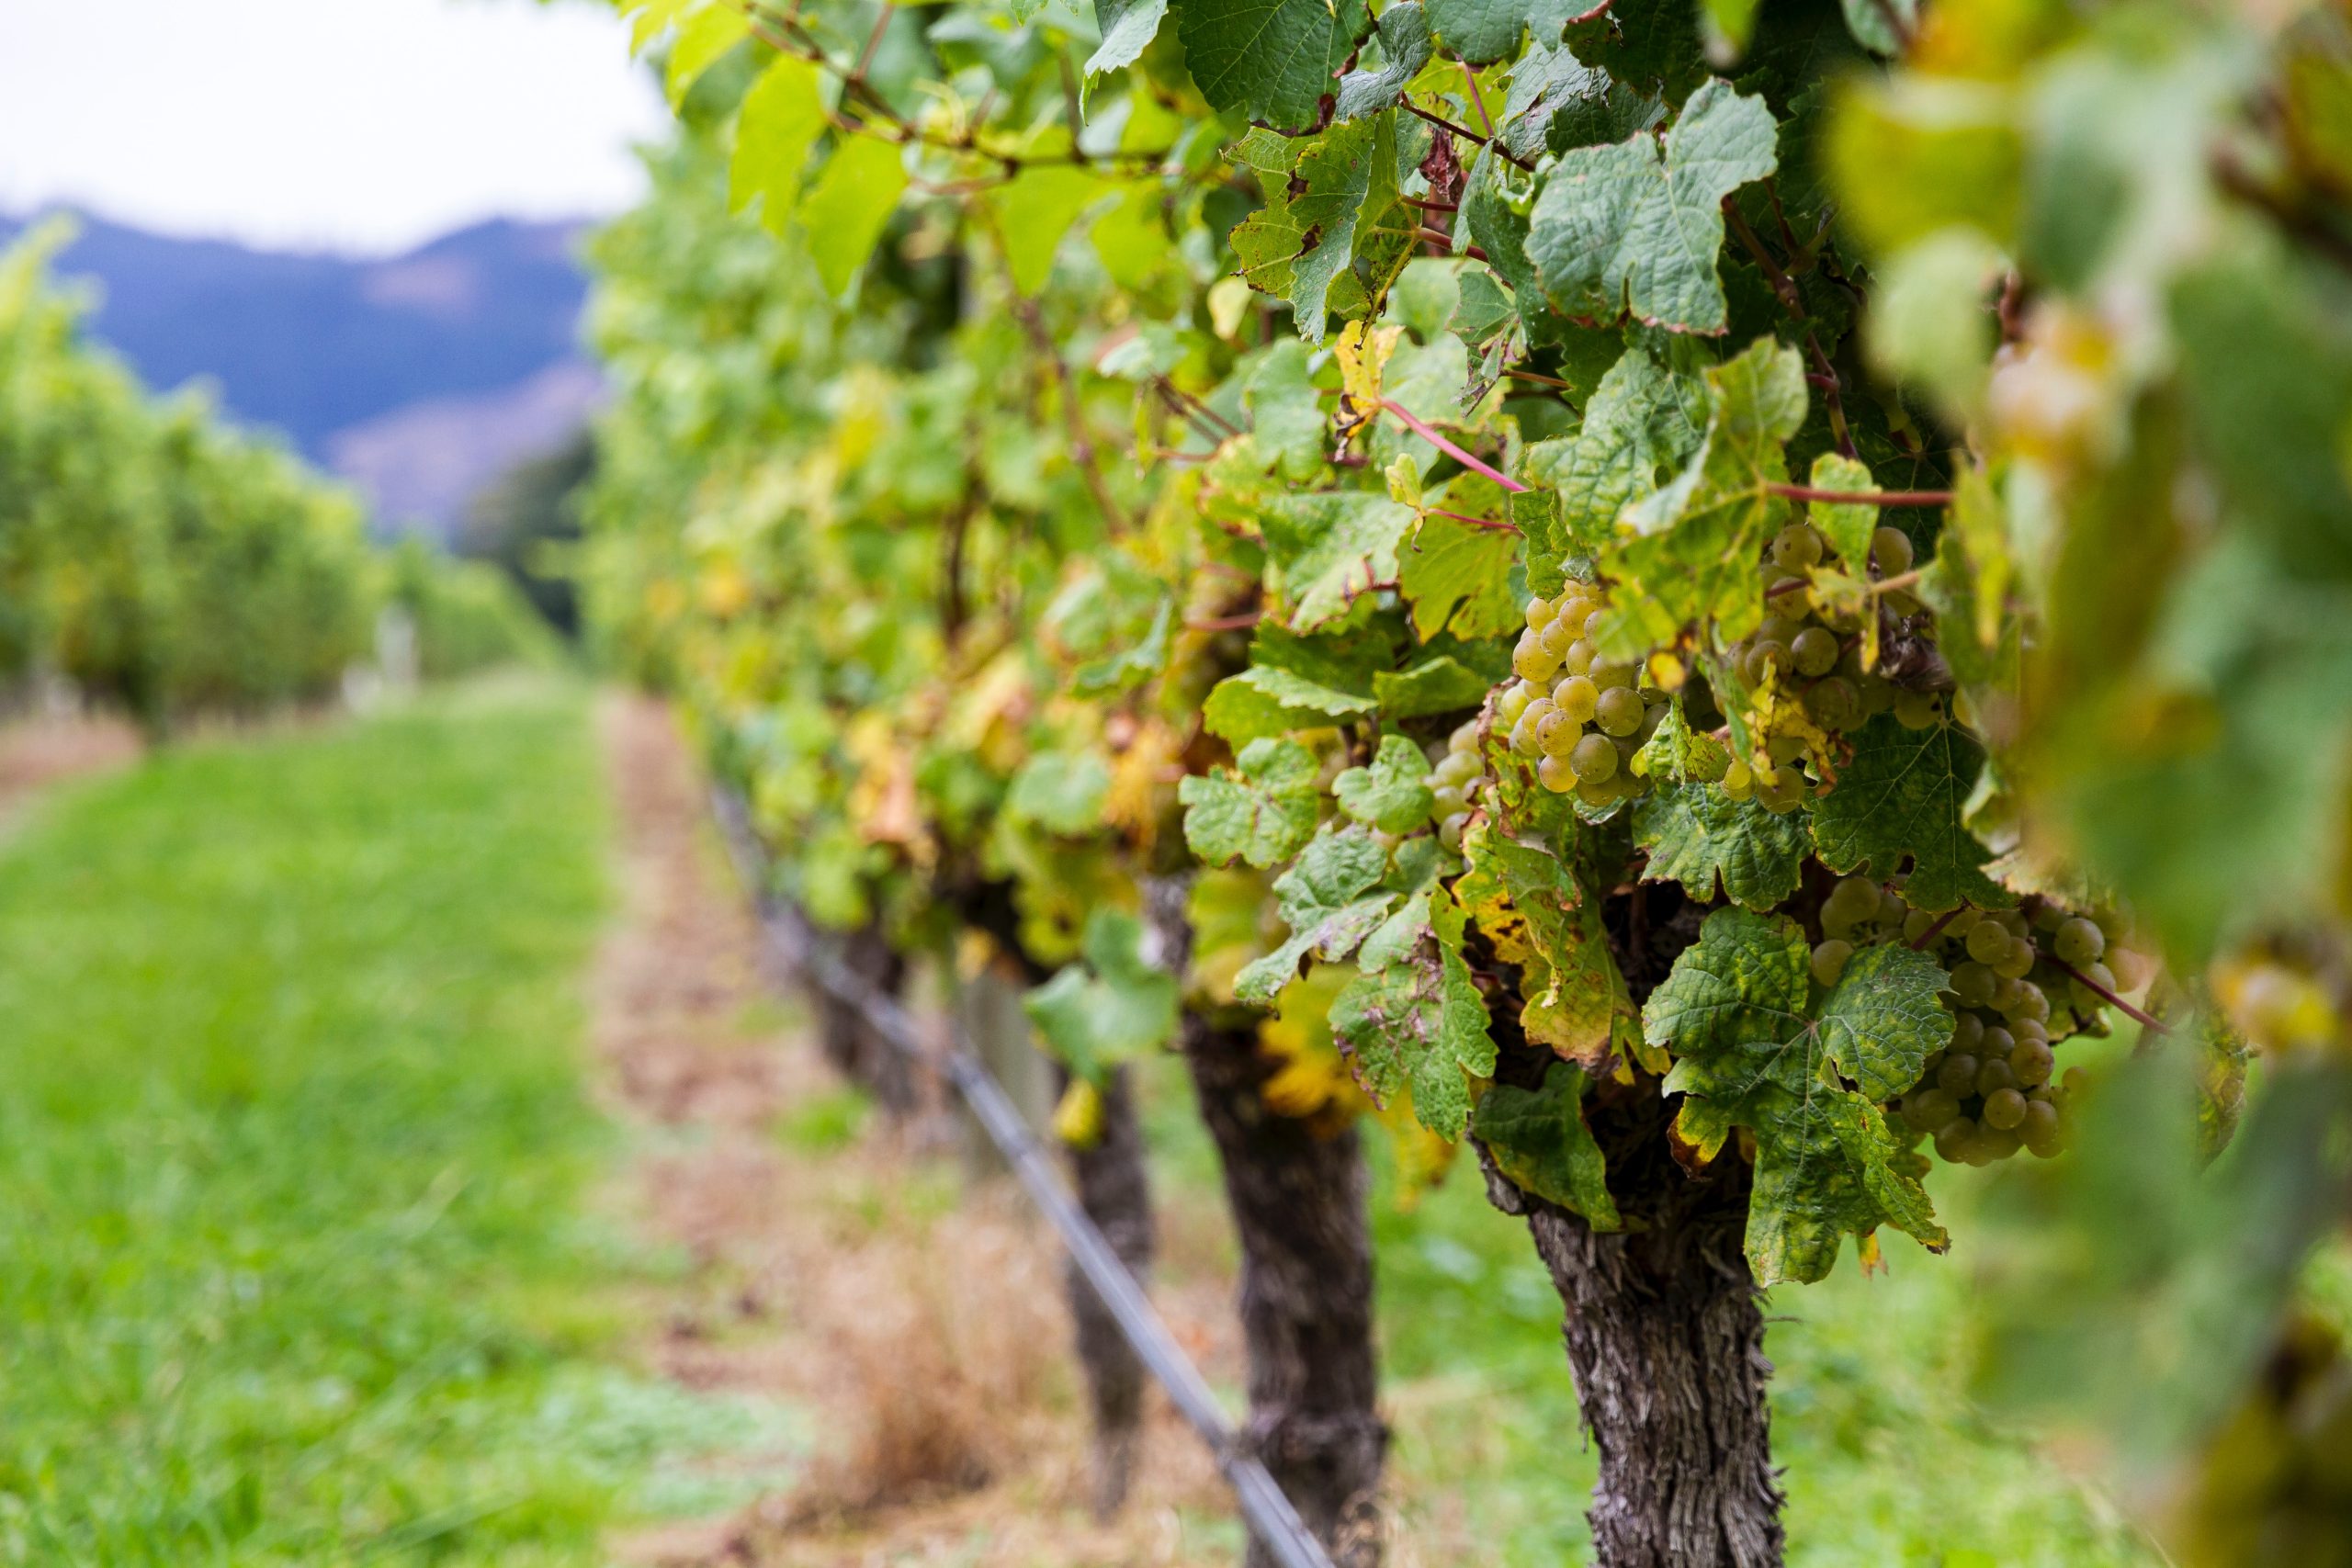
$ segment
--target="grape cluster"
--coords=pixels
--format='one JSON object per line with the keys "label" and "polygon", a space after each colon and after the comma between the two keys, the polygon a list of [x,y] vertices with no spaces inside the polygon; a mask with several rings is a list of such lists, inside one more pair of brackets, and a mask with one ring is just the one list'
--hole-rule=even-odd
{"label": "grape cluster", "polygon": [[1468,821],[1473,797],[1486,782],[1484,763],[1479,751],[1478,723],[1475,718],[1456,728],[1448,738],[1447,751],[1435,764],[1430,780],[1434,803],[1430,813],[1441,841],[1448,851],[1458,850]]}
{"label": "grape cluster", "polygon": [[1555,599],[1534,598],[1525,610],[1527,626],[1514,650],[1513,668],[1519,678],[1496,702],[1496,727],[1507,731],[1511,750],[1534,763],[1538,782],[1554,793],[1574,792],[1585,805],[1597,810],[1640,794],[1645,784],[1625,766],[1660,725],[1668,710],[1666,694],[1645,685],[1645,666],[1600,661],[1591,639],[1608,608],[1601,589],[1573,581]]}
{"label": "grape cluster", "polygon": [[1951,975],[1946,996],[1956,1020],[1951,1043],[1927,1059],[1920,1080],[1893,1106],[1909,1128],[1932,1139],[1936,1153],[1946,1161],[1983,1165],[2025,1151],[2048,1158],[2064,1147],[2068,1095],[2079,1084],[2080,1067],[2058,1075],[2054,1046],[2074,1034],[2104,1028],[2105,992],[2120,994],[2149,983],[2152,961],[2114,942],[2125,928],[2120,915],[2076,915],[2053,902],[2033,899],[2016,910],[1980,910],[1968,906],[1944,916],[1910,908],[1898,892],[1860,875],[1839,881],[1822,902],[1811,967],[1817,984],[1834,986],[1859,946],[1897,941],[1935,953]]}

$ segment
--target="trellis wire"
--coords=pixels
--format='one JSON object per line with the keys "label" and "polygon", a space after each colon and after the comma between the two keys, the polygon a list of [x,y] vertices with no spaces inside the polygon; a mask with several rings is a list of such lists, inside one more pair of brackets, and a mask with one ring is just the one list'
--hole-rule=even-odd
{"label": "trellis wire", "polygon": [[915,1065],[933,1068],[960,1094],[1023,1189],[1046,1216],[1141,1360],[1210,1451],[1252,1532],[1283,1568],[1333,1568],[1327,1554],[1264,1464],[1242,1450],[1214,1393],[1102,1233],[1065,1189],[1051,1158],[1002,1088],[957,1037],[943,1050],[927,1045],[914,1021],[900,1004],[847,964],[796,904],[770,891],[766,860],[741,795],[721,785],[713,789],[714,812],[738,874],[752,896],[763,932],[786,965],[862,1013],[890,1045]]}

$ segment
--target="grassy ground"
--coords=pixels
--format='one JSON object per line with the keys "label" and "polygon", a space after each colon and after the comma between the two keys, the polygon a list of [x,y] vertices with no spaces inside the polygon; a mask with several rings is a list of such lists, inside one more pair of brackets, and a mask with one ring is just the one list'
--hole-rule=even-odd
{"label": "grassy ground", "polygon": [[712,1414],[590,1356],[613,1332],[607,1284],[635,1265],[576,1220],[606,1135],[582,1094],[578,978],[605,912],[605,808],[581,694],[539,687],[475,691],[388,717],[253,742],[198,745],[51,798],[0,846],[0,1561],[104,1564],[592,1562],[595,1537],[662,1443]]}

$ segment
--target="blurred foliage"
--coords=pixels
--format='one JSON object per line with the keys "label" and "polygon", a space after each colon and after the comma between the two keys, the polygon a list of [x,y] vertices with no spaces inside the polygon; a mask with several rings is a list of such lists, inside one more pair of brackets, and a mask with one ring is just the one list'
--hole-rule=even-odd
{"label": "blurred foliage", "polygon": [[510,577],[534,609],[567,638],[581,633],[576,578],[576,547],[582,533],[578,507],[594,474],[596,447],[591,434],[584,430],[554,451],[523,462],[505,473],[470,502],[452,543],[458,555],[492,563]]}

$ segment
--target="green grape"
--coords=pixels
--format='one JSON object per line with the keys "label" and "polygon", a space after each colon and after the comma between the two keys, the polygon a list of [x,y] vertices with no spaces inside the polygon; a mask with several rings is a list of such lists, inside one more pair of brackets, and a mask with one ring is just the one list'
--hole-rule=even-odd
{"label": "green grape", "polygon": [[1601,809],[1612,805],[1619,798],[1610,780],[1579,779],[1576,786],[1576,791],[1578,800],[1589,807]]}
{"label": "green grape", "polygon": [[2020,980],[2030,972],[2038,959],[2038,953],[2030,941],[2019,938],[2012,942],[2007,955],[1991,964],[1997,975]]}
{"label": "green grape", "polygon": [[1861,875],[1850,875],[1838,880],[1825,897],[1822,908],[1825,919],[1835,919],[1838,923],[1849,926],[1875,917],[1881,901],[1880,888],[1874,881]]}
{"label": "green grape", "polygon": [[1976,1122],[1964,1116],[1958,1116],[1934,1134],[1933,1142],[1937,1156],[1949,1163],[1977,1163],[1971,1157],[1975,1148],[1979,1128]]}
{"label": "green grape", "polygon": [[2029,936],[2029,925],[2022,912],[2014,908],[1988,912],[1986,916],[2016,938],[2024,939]]}
{"label": "green grape", "polygon": [[1464,811],[1467,803],[1464,791],[1456,786],[1440,785],[1432,790],[1432,817],[1437,819]]}
{"label": "green grape", "polygon": [[1754,782],[1752,771],[1747,763],[1736,758],[1729,763],[1720,785],[1725,795],[1735,801],[1746,801],[1752,797]]}
{"label": "green grape", "polygon": [[2109,946],[2129,945],[2131,924],[2129,918],[2120,908],[2093,910],[2089,917],[2100,929]]}
{"label": "green grape", "polygon": [[1599,640],[1605,624],[1607,612],[1604,608],[1596,607],[1589,613],[1582,623],[1581,633],[1585,638],[1595,642]]}
{"label": "green grape", "polygon": [[1964,1097],[1975,1093],[1977,1079],[1982,1065],[1979,1058],[1973,1055],[1954,1052],[1949,1054],[1938,1070],[1936,1086],[1956,1096]]}
{"label": "green grape", "polygon": [[1534,758],[1542,755],[1535,738],[1536,728],[1544,715],[1538,706],[1544,701],[1539,698],[1536,703],[1531,703],[1511,729],[1507,743],[1512,753],[1524,758]]}
{"label": "green grape", "polygon": [[1556,606],[1551,602],[1539,597],[1531,600],[1525,607],[1524,614],[1525,626],[1531,630],[1540,630],[1555,619]]}
{"label": "green grape", "polygon": [[1859,696],[1853,685],[1841,677],[1833,676],[1820,680],[1804,693],[1804,705],[1808,715],[1826,730],[1841,731],[1854,727],[1860,718]]}
{"label": "green grape", "polygon": [[1596,700],[1595,725],[1607,735],[1616,736],[1630,735],[1640,727],[1647,709],[1637,692],[1629,686],[1617,685],[1600,691]]}
{"label": "green grape", "polygon": [[1575,627],[1563,620],[1555,619],[1540,629],[1536,634],[1539,644],[1546,654],[1556,660],[1564,658],[1568,648],[1578,639]]}
{"label": "green grape", "polygon": [[1803,737],[1787,734],[1778,734],[1767,737],[1765,747],[1767,756],[1775,764],[1791,762],[1803,756],[1806,748]]}
{"label": "green grape", "polygon": [[2005,1089],[2016,1089],[2017,1077],[2005,1058],[1987,1058],[1981,1061],[1975,1085],[1976,1092],[1981,1095],[1988,1095]]}
{"label": "green grape", "polygon": [[1926,910],[1913,910],[1904,918],[1901,935],[1907,945],[1919,942],[1935,925],[1939,917]]}
{"label": "green grape", "polygon": [[1806,783],[1801,772],[1792,765],[1777,769],[1770,779],[1758,778],[1756,784],[1755,798],[1774,815],[1784,815],[1799,807],[1806,793]]}
{"label": "green grape", "polygon": [[1467,750],[1450,750],[1436,765],[1430,775],[1441,783],[1457,784],[1477,775],[1480,770],[1480,763],[1475,752]]}
{"label": "green grape", "polygon": [[1963,904],[1951,913],[1943,927],[1944,935],[1951,938],[1964,938],[1981,921],[1982,912],[1973,907]]}
{"label": "green grape", "polygon": [[2033,931],[2047,934],[2055,931],[2069,917],[2064,908],[2052,902],[2038,901],[2029,914],[2029,923]]}
{"label": "green grape", "polygon": [[1995,1025],[1982,1028],[1979,1036],[1980,1054],[1991,1057],[2007,1057],[2016,1045],[2016,1039],[2011,1031],[2002,1026]]}
{"label": "green grape", "polygon": [[1516,682],[1498,699],[1495,711],[1498,727],[1508,732],[1517,722],[1533,698],[1533,694],[1540,690],[1524,682]]}
{"label": "green grape", "polygon": [[2052,945],[2053,953],[2062,963],[2079,968],[2102,959],[2106,949],[2106,938],[2095,922],[2078,918],[2065,919],[2054,932]]}
{"label": "green grape", "polygon": [[1961,963],[1953,968],[1949,984],[1951,990],[1963,1006],[1974,1008],[1986,1006],[1991,1002],[1996,978],[1988,967],[1972,960]]}
{"label": "green grape", "polygon": [[1634,744],[1636,750],[1653,737],[1663,723],[1669,709],[1668,703],[1653,701],[1647,703],[1642,722],[1630,739]]}
{"label": "green grape", "polygon": [[2030,981],[2020,981],[2011,1005],[2002,1010],[2010,1020],[2046,1020],[2050,1012],[2050,1005],[2045,992],[2038,986]]}
{"label": "green grape", "polygon": [[1456,727],[1448,737],[1449,752],[1458,755],[1475,752],[1477,745],[1479,724],[1474,717]]}
{"label": "green grape", "polygon": [[1456,813],[1444,818],[1439,823],[1438,837],[1441,843],[1447,851],[1458,851],[1469,820],[1468,813]]}
{"label": "green grape", "polygon": [[1794,619],[1810,615],[1813,604],[1809,581],[1801,577],[1788,577],[1768,585],[1766,595],[1767,605],[1778,613]]}
{"label": "green grape", "polygon": [[1936,694],[1899,688],[1894,693],[1891,708],[1899,722],[1906,729],[1922,730],[1934,727],[1941,719]]}
{"label": "green grape", "polygon": [[1619,755],[1614,746],[1602,735],[1588,734],[1576,741],[1568,755],[1568,761],[1578,779],[1598,784],[1608,782],[1618,771]]}
{"label": "green grape", "polygon": [[2020,1016],[2008,1019],[2007,1025],[2016,1040],[2020,1043],[2031,1041],[2046,1043],[2051,1039],[2045,1021]]}
{"label": "green grape", "polygon": [[1555,707],[1536,725],[1535,737],[1538,749],[1544,756],[1564,756],[1575,746],[1581,732],[1581,726]]}
{"label": "green grape", "polygon": [[1598,689],[1603,692],[1616,688],[1633,688],[1635,684],[1635,671],[1634,666],[1623,664],[1607,664],[1596,662],[1589,672]]}
{"label": "green grape", "polygon": [[2054,1054],[2047,1043],[2030,1039],[2019,1042],[2008,1058],[2010,1067],[2019,1085],[2030,1089],[2046,1084],[2054,1071]]}
{"label": "green grape", "polygon": [[1952,1038],[1948,1049],[1973,1054],[1978,1052],[1987,1030],[1981,1018],[1974,1013],[1963,1012],[1956,1019]]}
{"label": "green grape", "polygon": [[1513,652],[1512,670],[1522,679],[1538,682],[1547,682],[1560,667],[1560,658],[1544,648],[1538,639],[1541,633],[1524,634]]}
{"label": "green grape", "polygon": [[1803,623],[1777,614],[1766,614],[1752,636],[1751,640],[1768,640],[1788,645],[1805,628]]}
{"label": "green grape", "polygon": [[2107,1004],[2106,999],[2083,981],[2088,981],[2111,992],[2117,990],[2114,975],[2106,964],[2097,961],[2078,966],[2084,980],[2069,980],[2068,994],[2077,1010],[2086,1014],[2095,1013]]}
{"label": "green grape", "polygon": [[1539,782],[1545,789],[1554,793],[1565,793],[1577,786],[1578,779],[1567,758],[1545,754],[1539,762],[1536,770]]}
{"label": "green grape", "polygon": [[1981,964],[1992,965],[2007,955],[2011,942],[2007,933],[1996,925],[1979,923],[1969,932],[1964,944],[1969,957]]}
{"label": "green grape", "polygon": [[1894,527],[1883,525],[1873,532],[1870,553],[1881,577],[1896,576],[1910,570],[1915,558],[1914,547],[1907,535]]}
{"label": "green grape", "polygon": [[1584,674],[1591,670],[1597,652],[1589,641],[1580,638],[1569,645],[1563,658],[1561,668],[1570,674]]}
{"label": "green grape", "polygon": [[1788,644],[1794,666],[1801,674],[1810,677],[1825,676],[1838,665],[1841,651],[1838,640],[1835,635],[1822,627],[1811,626],[1797,632]]}
{"label": "green grape", "polygon": [[2084,1067],[2077,1066],[2067,1068],[2058,1080],[2058,1093],[2070,1099],[2079,1094],[2089,1087],[2089,1075]]}
{"label": "green grape", "polygon": [[1786,667],[1788,660],[1787,645],[1769,640],[1759,639],[1751,643],[1744,661],[1743,671],[1751,686],[1760,686],[1774,671]]}
{"label": "green grape", "polygon": [[1972,1163],[1988,1164],[2013,1157],[2022,1146],[2022,1140],[2014,1130],[1988,1127],[1980,1135],[1978,1148],[1983,1156],[1983,1159]]}
{"label": "green grape", "polygon": [[1552,692],[1553,699],[1561,711],[1579,724],[1589,723],[1594,718],[1600,693],[1595,682],[1587,674],[1573,674],[1564,677]]}
{"label": "green grape", "polygon": [[2006,1087],[1998,1089],[1985,1096],[1981,1114],[1985,1124],[1999,1130],[2011,1130],[2018,1127],[2025,1119],[2028,1101],[2016,1088]]}
{"label": "green grape", "polygon": [[1824,552],[1823,536],[1808,525],[1800,522],[1787,525],[1774,537],[1770,545],[1771,558],[1776,565],[1792,570],[1804,570],[1820,561]]}
{"label": "green grape", "polygon": [[1917,1131],[1931,1134],[1948,1124],[1960,1114],[1960,1103],[1957,1098],[1939,1088],[1915,1089],[1902,1102],[1902,1114],[1907,1124]]}
{"label": "green grape", "polygon": [[1831,938],[1818,944],[1812,949],[1811,970],[1815,982],[1825,987],[1834,987],[1842,976],[1855,950],[1852,943],[1845,940]]}
{"label": "green grape", "polygon": [[2046,1100],[2030,1100],[2027,1104],[2018,1130],[2024,1146],[2037,1157],[2049,1158],[2059,1153],[2062,1146],[2062,1121],[2057,1106]]}
{"label": "green grape", "polygon": [[1858,684],[1860,711],[1866,718],[1890,711],[1895,700],[1895,688],[1883,677],[1872,674],[1864,677]]}

